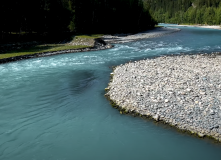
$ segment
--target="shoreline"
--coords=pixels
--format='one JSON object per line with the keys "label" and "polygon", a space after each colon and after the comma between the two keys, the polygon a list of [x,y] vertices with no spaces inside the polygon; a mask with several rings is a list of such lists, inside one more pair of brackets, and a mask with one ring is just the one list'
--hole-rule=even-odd
{"label": "shoreline", "polygon": [[113,35],[105,35],[98,39],[93,39],[96,41],[95,42],[94,46],[85,48],[74,49],[57,51],[50,52],[46,52],[31,54],[24,55],[12,57],[8,58],[0,59],[0,64],[2,64],[16,61],[33,58],[43,57],[61,54],[70,53],[82,52],[93,51],[108,49],[112,48],[114,43],[123,43],[140,40],[141,39],[152,38],[161,36],[174,33],[180,31],[180,29],[178,29],[159,27],[161,28],[156,28],[135,34],[116,34],[112,36]]}
{"label": "shoreline", "polygon": [[175,26],[188,27],[192,27],[205,28],[212,29],[221,30],[221,26],[217,25],[184,25],[180,24],[182,25],[172,25]]}
{"label": "shoreline", "polygon": [[109,85],[104,89],[108,92],[104,95],[110,100],[111,105],[119,110],[121,114],[130,114],[153,119],[156,121],[161,121],[183,131],[196,135],[201,138],[205,137],[209,137],[221,142],[221,108],[219,105],[221,102],[221,85],[219,82],[221,75],[219,72],[221,59],[221,53],[214,54],[183,55],[175,56],[171,56],[157,57],[153,59],[142,60],[128,63],[116,67],[111,75],[111,79]]}
{"label": "shoreline", "polygon": [[24,55],[12,57],[8,58],[0,59],[0,64],[1,64],[17,61],[28,59],[34,58],[45,57],[55,55],[70,53],[84,52],[91,51],[95,51],[100,50],[109,49],[113,47],[111,44],[104,44],[104,42],[99,39],[97,42],[95,38],[96,43],[93,47],[89,47],[76,49],[63,50],[50,52],[46,52],[31,54]]}
{"label": "shoreline", "polygon": [[177,28],[161,27],[156,27],[156,28],[142,32],[140,32],[136,34],[124,34],[106,35],[102,36],[103,40],[107,43],[113,43],[111,44],[118,43],[123,43],[135,41],[143,39],[152,38],[163,36],[169,34],[170,34],[181,31],[182,30]]}

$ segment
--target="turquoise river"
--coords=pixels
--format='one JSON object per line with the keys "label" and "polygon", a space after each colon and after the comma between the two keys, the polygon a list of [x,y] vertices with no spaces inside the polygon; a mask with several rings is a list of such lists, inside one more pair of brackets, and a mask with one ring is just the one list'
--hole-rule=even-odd
{"label": "turquoise river", "polygon": [[207,138],[203,139],[184,133],[179,132],[175,128],[138,117],[134,117],[127,115],[121,115],[118,110],[112,108],[108,101],[104,96],[105,93],[104,88],[108,86],[112,66],[123,64],[129,61],[133,61],[151,57],[171,54],[190,53],[208,53],[221,51],[221,30],[205,29],[201,28],[172,26],[183,29],[179,32],[155,38],[147,39],[121,44],[116,44],[114,48],[106,50],[99,51],[65,54],[19,61],[0,65],[0,160],[109,160],[133,160],[137,159],[156,160],[221,160],[221,144]]}

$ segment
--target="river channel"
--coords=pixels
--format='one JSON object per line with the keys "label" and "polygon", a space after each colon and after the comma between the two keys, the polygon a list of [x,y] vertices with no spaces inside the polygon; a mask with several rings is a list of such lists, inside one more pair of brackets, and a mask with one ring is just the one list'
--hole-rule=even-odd
{"label": "river channel", "polygon": [[207,138],[201,139],[178,131],[172,127],[138,117],[134,117],[127,115],[121,115],[118,110],[112,108],[108,101],[104,96],[105,93],[104,88],[108,86],[109,80],[109,76],[112,71],[111,67],[131,61],[139,60],[164,55],[186,53],[208,53],[221,51],[221,30],[207,29],[192,27],[186,27],[172,26],[182,31],[160,37],[141,40],[122,44],[115,44],[114,48],[106,50],[87,52],[65,54],[19,61],[0,65],[0,160],[89,160],[93,159],[100,160],[131,160],[138,159],[161,160],[180,160],[195,159],[206,160],[210,159],[215,160],[219,160],[221,156],[221,144]]}

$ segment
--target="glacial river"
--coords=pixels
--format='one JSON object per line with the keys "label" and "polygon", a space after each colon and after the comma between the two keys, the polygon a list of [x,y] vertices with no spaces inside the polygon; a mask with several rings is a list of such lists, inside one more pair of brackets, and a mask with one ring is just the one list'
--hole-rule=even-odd
{"label": "glacial river", "polygon": [[162,124],[158,124],[151,120],[145,120],[139,117],[134,117],[127,115],[121,115],[116,109],[112,108],[108,101],[104,96],[104,89],[108,84],[112,66],[119,65],[127,62],[157,56],[170,54],[191,53],[221,51],[221,30],[206,29],[190,27],[180,27],[182,31],[165,36],[121,44],[116,44],[114,48],[106,50],[80,53],[73,53],[33,59],[26,60],[0,65],[0,160],[114,160],[133,160],[137,159],[160,160],[189,160],[193,159],[208,160],[220,160],[221,154],[221,144],[217,143],[209,139],[202,139],[180,132],[173,128]]}

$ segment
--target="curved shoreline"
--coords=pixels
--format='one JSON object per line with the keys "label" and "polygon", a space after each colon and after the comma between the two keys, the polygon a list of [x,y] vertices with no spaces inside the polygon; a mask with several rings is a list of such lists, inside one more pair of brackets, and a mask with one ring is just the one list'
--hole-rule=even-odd
{"label": "curved shoreline", "polygon": [[210,29],[221,30],[221,26],[219,25],[191,25],[177,24],[176,25],[172,24],[168,26],[172,26],[177,27],[175,26],[180,27],[191,27],[204,28]]}
{"label": "curved shoreline", "polygon": [[12,62],[26,59],[34,58],[45,57],[55,55],[69,53],[74,53],[81,52],[94,51],[108,49],[112,48],[113,46],[110,44],[103,45],[103,43],[101,43],[97,42],[94,47],[90,47],[77,49],[65,50],[50,52],[45,52],[32,54],[19,56],[13,57],[8,58],[0,59],[0,64]]}
{"label": "curved shoreline", "polygon": [[156,121],[161,121],[177,128],[181,130],[190,132],[192,134],[196,134],[200,137],[206,136],[211,137],[220,142],[221,142],[221,105],[221,83],[219,82],[221,78],[220,66],[221,58],[220,53],[218,54],[198,55],[192,55],[172,56],[160,57],[153,59],[142,60],[137,62],[131,62],[116,67],[111,75],[112,79],[109,85],[106,89],[107,93],[105,94],[111,102],[112,106],[119,109],[121,113],[128,113],[142,116],[152,118]]}
{"label": "curved shoreline", "polygon": [[160,27],[149,30],[135,34],[123,34],[107,35],[103,36],[104,41],[108,43],[124,43],[129,42],[136,41],[141,39],[152,38],[163,36],[169,34],[170,34],[181,31],[181,29],[175,28],[163,27]]}
{"label": "curved shoreline", "polygon": [[170,34],[181,31],[181,29],[175,28],[163,27],[160,27],[149,30],[135,34],[123,34],[107,35],[103,36],[103,40],[108,43],[124,43],[128,42],[135,41],[142,39],[151,38],[159,37],[165,35]]}
{"label": "curved shoreline", "polygon": [[221,27],[218,25],[179,25],[177,26],[188,27],[192,27],[205,28],[212,29],[221,30]]}
{"label": "curved shoreline", "polygon": [[162,36],[168,34],[174,33],[180,31],[180,29],[175,28],[171,28],[159,27],[161,28],[156,28],[135,34],[120,34],[112,36],[110,35],[106,35],[101,38],[97,39],[93,39],[95,40],[95,45],[92,47],[77,49],[66,50],[50,52],[46,52],[33,54],[19,56],[1,59],[0,60],[0,64],[12,62],[21,60],[33,58],[44,57],[54,55],[69,53],[84,52],[91,51],[95,51],[100,50],[109,49],[113,47],[114,46],[109,43],[122,43],[134,41],[142,39],[151,38]]}

